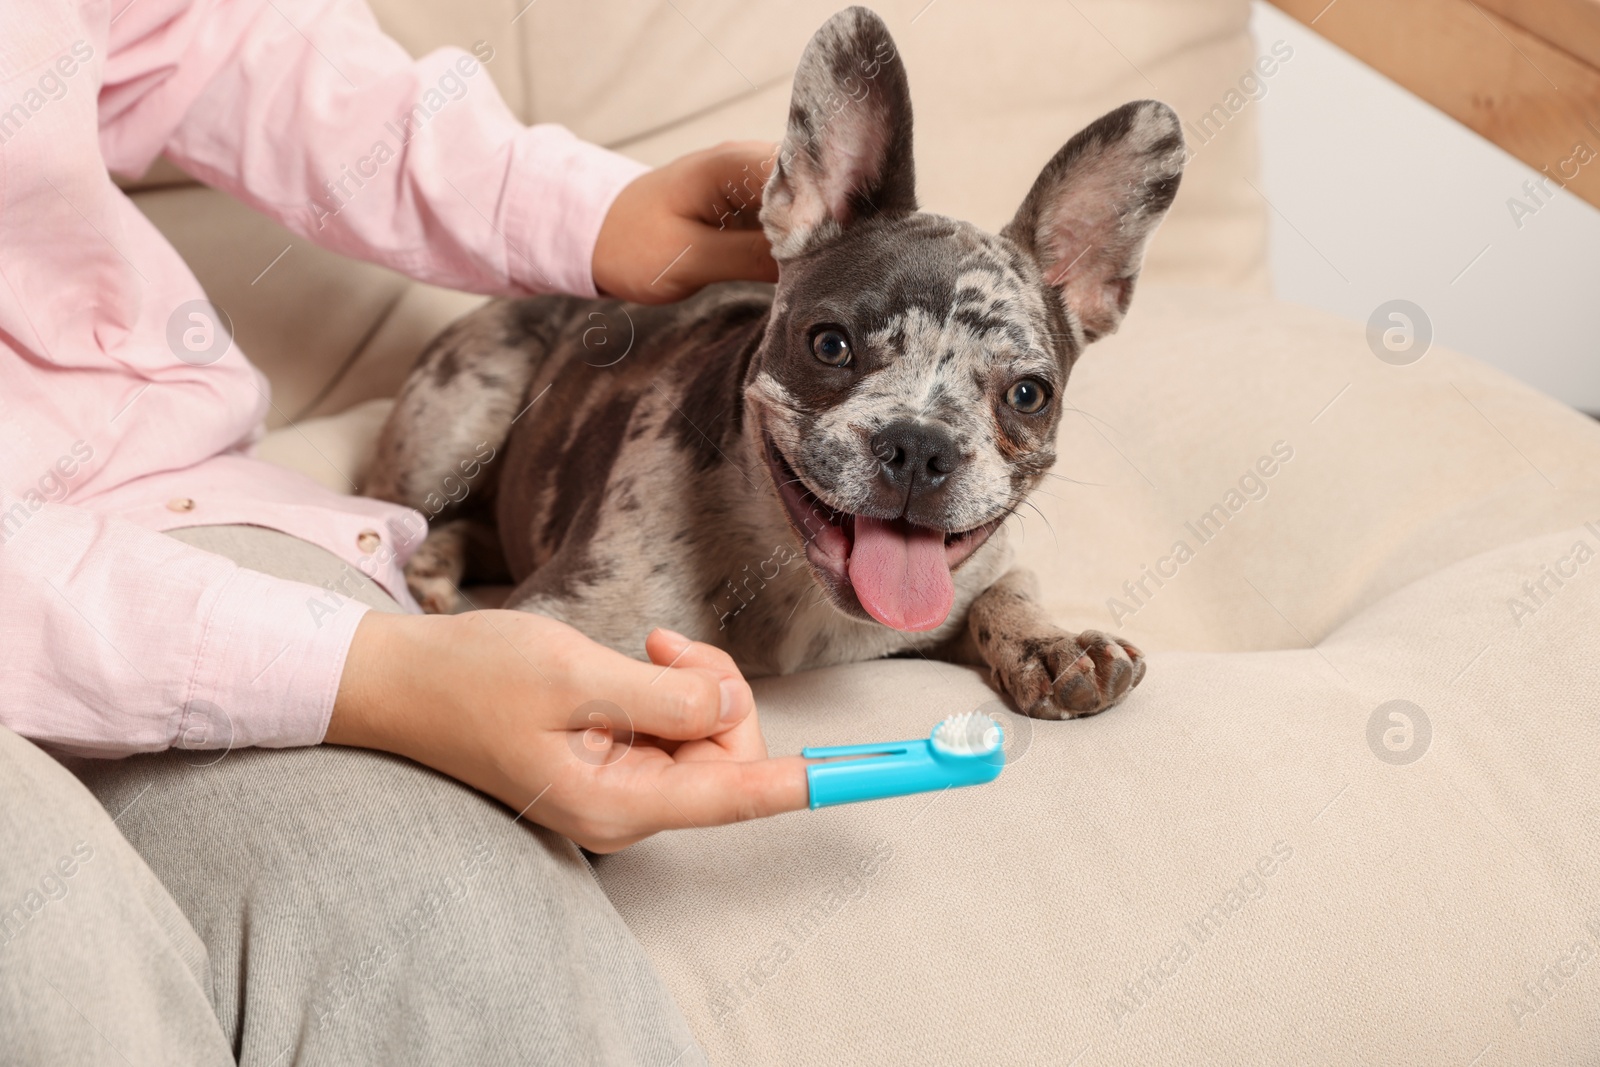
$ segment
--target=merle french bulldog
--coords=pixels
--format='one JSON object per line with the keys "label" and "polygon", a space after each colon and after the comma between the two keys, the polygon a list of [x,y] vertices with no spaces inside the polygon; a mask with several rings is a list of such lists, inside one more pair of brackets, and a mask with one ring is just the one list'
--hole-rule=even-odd
{"label": "merle french bulldog", "polygon": [[[1052,467],[1066,378],[1085,345],[1116,330],[1129,303],[1148,240],[1176,195],[1185,154],[1178,119],[1163,103],[1132,102],[1096,120],[1056,153],[1000,236],[916,208],[911,107],[904,68],[882,20],[859,6],[836,14],[811,40],[796,73],[786,138],[765,185],[760,220],[781,269],[777,285],[724,284],[670,307],[553,296],[493,303],[453,324],[421,357],[385,426],[366,492],[434,514],[433,530],[406,567],[409,587],[427,611],[452,611],[463,580],[516,582],[506,606],[556,617],[623,653],[637,655],[656,624],[727,649],[748,675],[783,673],[911,651],[986,667],[1022,712],[1047,719],[1093,714],[1119,702],[1144,676],[1142,652],[1113,635],[1059,629],[1038,604],[1032,575],[1009,567],[1005,522]],[[438,488],[476,475],[466,495],[440,504]]]}

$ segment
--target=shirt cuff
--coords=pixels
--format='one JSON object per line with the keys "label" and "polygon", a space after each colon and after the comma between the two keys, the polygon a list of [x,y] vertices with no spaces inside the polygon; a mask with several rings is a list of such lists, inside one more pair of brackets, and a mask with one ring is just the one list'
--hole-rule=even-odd
{"label": "shirt cuff", "polygon": [[508,270],[514,282],[531,292],[561,292],[589,298],[598,295],[593,276],[593,252],[603,220],[621,189],[650,168],[627,157],[582,140],[561,125],[545,124],[527,128],[514,147],[504,221]]}
{"label": "shirt cuff", "polygon": [[324,589],[238,567],[219,592],[208,617],[185,714],[172,744],[185,748],[293,747],[320,744],[326,732],[350,645],[367,606]]}

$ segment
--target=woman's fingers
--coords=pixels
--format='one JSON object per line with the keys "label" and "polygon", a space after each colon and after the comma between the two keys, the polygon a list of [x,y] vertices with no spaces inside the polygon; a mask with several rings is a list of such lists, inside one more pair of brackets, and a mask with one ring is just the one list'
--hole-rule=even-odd
{"label": "woman's fingers", "polygon": [[727,652],[705,642],[696,642],[681,634],[665,628],[657,627],[646,636],[645,648],[653,663],[664,666],[701,667],[735,675],[739,674],[736,664]]}
{"label": "woman's fingers", "polygon": [[[691,761],[665,765],[652,777],[641,800],[646,804],[647,818],[660,826],[676,828],[707,827],[739,822],[806,808],[810,804],[805,761],[799,755],[752,761]],[[657,802],[650,804],[652,794]]]}
{"label": "woman's fingers", "polygon": [[[694,642],[673,631],[658,628],[647,637],[646,650],[652,661],[670,670],[691,669],[712,671],[720,675],[719,688],[736,687],[741,707],[750,689],[728,652],[702,642]],[[730,759],[739,760],[757,760],[766,758],[767,751],[751,695],[748,710],[730,727],[721,728],[705,740],[691,740],[673,750],[674,759],[682,760]]]}
{"label": "woman's fingers", "polygon": [[678,282],[694,290],[715,282],[727,280],[777,281],[778,269],[763,231],[731,228],[719,229],[706,224],[692,237],[690,250],[679,265],[683,272]]}
{"label": "woman's fingers", "polygon": [[763,186],[776,162],[776,146],[767,142],[734,142],[686,155],[635,179],[617,195],[597,235],[591,269],[600,292],[648,304],[682,299],[706,284],[730,279],[776,280],[777,272],[759,222]]}
{"label": "woman's fingers", "polygon": [[726,652],[666,631],[653,632],[646,643],[653,663],[640,662],[598,644],[562,622],[516,611],[484,611],[461,616],[371,616],[356,630],[327,740],[391,751],[415,759],[501,799],[514,811],[598,851],[613,851],[664,829],[716,825],[804,807],[808,800],[803,759],[766,760],[749,687]]}
{"label": "woman's fingers", "polygon": [[[676,741],[702,739],[728,731],[751,714],[755,704],[748,685],[726,654],[709,646],[688,642],[679,635],[653,635],[646,647],[654,662],[644,663],[588,641],[575,634],[559,687],[567,692],[574,711],[597,701],[612,704],[622,713],[619,728]],[[583,723],[572,723],[571,728],[583,728]]]}
{"label": "woman's fingers", "polygon": [[[582,806],[583,811],[556,820],[553,826],[594,852],[612,852],[663,830],[706,828],[798,810],[809,806],[805,759],[795,756],[745,761],[728,760],[678,761],[651,747],[636,746],[619,760],[584,776],[580,787],[551,798],[558,807]],[[537,809],[530,816],[551,825]]]}
{"label": "woman's fingers", "polygon": [[776,143],[760,141],[725,142],[682,159],[689,176],[682,189],[705,190],[705,194],[685,205],[708,223],[726,228],[754,229],[759,227],[758,216],[765,184],[775,166],[778,149]]}
{"label": "woman's fingers", "polygon": [[669,260],[658,273],[647,296],[635,298],[648,302],[683,299],[707,285],[732,280],[776,282],[778,267],[763,231],[685,218],[675,224],[675,235],[670,252],[664,254]]}
{"label": "woman's fingers", "polygon": [[775,164],[778,146],[770,142],[729,142],[700,154],[695,171],[698,183],[712,191],[710,196],[701,198],[698,233],[687,234],[685,244],[692,246],[684,258],[680,284],[693,289],[718,281],[735,279],[775,282],[779,272],[759,220],[764,185]]}

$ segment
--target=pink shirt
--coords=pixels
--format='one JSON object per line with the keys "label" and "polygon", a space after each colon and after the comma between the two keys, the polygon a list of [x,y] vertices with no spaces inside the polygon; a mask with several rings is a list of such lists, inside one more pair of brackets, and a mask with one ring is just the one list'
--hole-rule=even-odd
{"label": "pink shirt", "polygon": [[323,546],[370,575],[410,607],[400,568],[426,529],[416,511],[328,492],[307,478],[252,457],[270,403],[268,382],[236,346],[209,362],[203,333],[169,344],[198,324],[179,309],[205,295],[184,262],[107,175],[140,175],[159,154],[323,246],[453,288],[500,295],[556,290],[592,295],[591,255],[600,224],[617,192],[645,168],[550,125],[523,127],[502,103],[481,64],[493,51],[441,49],[415,62],[381,32],[360,0],[7,0],[0,4],[0,585],[6,608],[0,615],[0,724],[66,751],[105,755],[213,744],[287,746],[321,741],[361,607],[324,590],[251,572],[154,532],[197,524],[248,523],[281,530]]}

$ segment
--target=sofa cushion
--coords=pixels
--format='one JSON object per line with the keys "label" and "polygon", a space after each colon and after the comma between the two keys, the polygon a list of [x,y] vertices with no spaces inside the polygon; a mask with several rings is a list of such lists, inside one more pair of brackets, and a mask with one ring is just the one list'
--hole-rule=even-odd
{"label": "sofa cushion", "polygon": [[[1600,1046],[1592,1021],[1600,1007],[1600,845],[1592,783],[1600,734],[1591,706],[1600,681],[1600,562],[1519,631],[1504,612],[1506,592],[1581,541],[1600,546],[1595,532],[1574,529],[1520,542],[1452,565],[1393,595],[1311,650],[1153,654],[1147,679],[1126,705],[1090,720],[1036,723],[997,711],[1018,752],[994,785],[785,816],[763,823],[660,836],[596,863],[604,886],[674,992],[714,1064],[1261,1064],[1309,1063],[1472,1064],[1595,1063]],[[943,713],[994,705],[977,672],[926,662],[886,661],[761,682],[755,688],[771,750],[922,736]]]}
{"label": "sofa cushion", "polygon": [[[1088,720],[1034,723],[1004,710],[978,670],[920,660],[866,663],[755,683],[769,749],[912,738],[946,714],[983,706],[1005,721],[1011,764],[995,785],[654,838],[596,864],[609,895],[645,945],[715,1063],[1472,1063],[1592,1062],[1600,1051],[1591,1022],[1600,1002],[1600,810],[1592,794],[1600,727],[1591,707],[1600,682],[1600,426],[1486,366],[1440,349],[1403,368],[1378,361],[1358,325],[1254,296],[1152,287],[1142,291],[1122,332],[1090,349],[1071,382],[1058,474],[1020,529],[1020,561],[1040,571],[1051,610],[1065,626],[1110,626],[1106,601],[1187,538],[1194,551],[1118,628],[1152,650],[1148,677],[1121,708]],[[379,406],[269,436],[263,448],[359,465],[384,409]],[[1216,504],[1228,514],[1204,544],[1187,527]]]}

